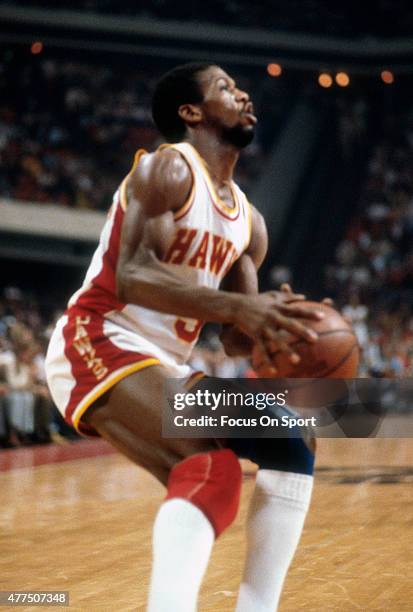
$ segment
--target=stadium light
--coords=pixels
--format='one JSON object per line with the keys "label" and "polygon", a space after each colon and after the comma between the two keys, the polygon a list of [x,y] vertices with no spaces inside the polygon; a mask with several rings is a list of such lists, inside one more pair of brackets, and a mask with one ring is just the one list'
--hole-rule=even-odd
{"label": "stadium light", "polygon": [[32,43],[31,48],[31,53],[35,55],[40,54],[43,50],[43,43],[40,41],[36,41]]}
{"label": "stadium light", "polygon": [[383,70],[381,73],[381,77],[382,81],[386,84],[392,84],[394,81],[394,76],[392,72],[388,70]]}
{"label": "stadium light", "polygon": [[327,73],[321,73],[318,78],[318,82],[321,87],[325,88],[329,88],[333,84],[333,80],[331,76]]}
{"label": "stadium light", "polygon": [[337,84],[341,87],[346,87],[350,84],[350,79],[347,73],[343,72],[338,72],[335,77],[335,80]]}
{"label": "stadium light", "polygon": [[277,63],[269,63],[267,67],[267,71],[269,75],[273,77],[277,77],[281,76],[282,72],[282,66]]}

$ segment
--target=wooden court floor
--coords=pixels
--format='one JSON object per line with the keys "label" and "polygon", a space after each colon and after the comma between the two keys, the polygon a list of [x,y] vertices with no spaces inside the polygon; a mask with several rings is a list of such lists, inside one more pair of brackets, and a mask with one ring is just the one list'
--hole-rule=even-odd
{"label": "wooden court floor", "polygon": [[[70,610],[105,611],[143,610],[150,566],[151,523],[164,493],[162,487],[142,470],[135,467],[116,453],[0,471],[0,590],[70,590]],[[369,439],[365,440],[320,440],[314,496],[303,536],[285,586],[280,611],[339,612],[382,610],[393,612],[413,611],[413,440]],[[234,609],[244,550],[243,523],[254,480],[252,464],[245,464],[245,475],[241,509],[236,523],[218,540],[200,597],[200,612],[228,612]]]}

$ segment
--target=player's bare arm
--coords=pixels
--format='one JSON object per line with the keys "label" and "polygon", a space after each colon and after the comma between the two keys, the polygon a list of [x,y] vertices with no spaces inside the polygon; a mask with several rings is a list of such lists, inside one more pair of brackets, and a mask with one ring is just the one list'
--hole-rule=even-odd
{"label": "player's bare arm", "polygon": [[[222,284],[223,288],[229,291],[238,292],[246,294],[258,294],[258,277],[257,273],[261,266],[267,253],[268,247],[268,235],[266,225],[263,217],[255,208],[251,206],[251,236],[249,244],[246,250],[233,266],[225,278]],[[230,356],[250,356],[254,344],[253,339],[248,336],[235,326],[227,324],[223,326],[220,338],[226,353]]]}

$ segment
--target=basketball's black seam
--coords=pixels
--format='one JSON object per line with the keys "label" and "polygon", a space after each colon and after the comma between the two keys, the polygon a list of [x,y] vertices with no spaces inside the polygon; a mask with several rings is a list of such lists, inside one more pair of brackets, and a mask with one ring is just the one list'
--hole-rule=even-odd
{"label": "basketball's black seam", "polygon": [[[315,378],[326,378],[332,373],[336,371],[348,358],[356,347],[360,347],[358,343],[357,338],[354,333],[350,330],[333,330],[325,332],[321,332],[318,334],[319,336],[331,334],[339,332],[345,332],[351,334],[355,339],[354,343],[349,350],[336,365],[321,376]],[[299,340],[294,343],[291,343],[290,346],[293,346],[302,342],[305,342],[305,340]],[[272,357],[283,351],[278,351],[270,356]]]}
{"label": "basketball's black seam", "polygon": [[[339,329],[337,330],[332,330],[321,332],[318,333],[318,336],[324,336],[339,333],[347,333],[351,335],[355,338],[356,342],[356,345],[358,345],[357,337],[355,335],[351,330],[345,329]],[[293,347],[298,345],[302,343],[306,343],[307,341],[301,338],[289,344],[289,346]],[[274,357],[280,353],[284,352],[280,350],[275,351],[277,352],[269,353],[271,357]]]}
{"label": "basketball's black seam", "polygon": [[333,369],[329,370],[322,378],[328,377],[328,376],[336,371],[349,357],[355,348],[359,346],[357,341],[356,341],[348,352]]}
{"label": "basketball's black seam", "polygon": [[[348,358],[351,354],[354,349],[355,348],[359,346],[357,341],[351,347],[347,354],[339,361],[337,365],[334,366],[334,368],[329,370],[321,376],[317,377],[311,377],[314,378],[320,379],[322,378],[326,378],[332,373],[336,371]],[[294,376],[292,376],[288,378],[294,378]],[[304,383],[307,384],[309,383]]]}

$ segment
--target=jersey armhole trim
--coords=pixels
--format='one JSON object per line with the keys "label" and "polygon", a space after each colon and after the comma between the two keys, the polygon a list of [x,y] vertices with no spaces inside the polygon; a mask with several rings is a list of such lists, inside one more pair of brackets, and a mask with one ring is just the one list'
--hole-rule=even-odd
{"label": "jersey armhole trim", "polygon": [[121,184],[120,189],[120,195],[119,199],[121,208],[126,211],[128,205],[126,192],[126,188],[128,180],[131,175],[136,168],[139,162],[143,155],[147,154],[147,151],[144,149],[139,149],[135,154],[134,161],[132,167],[130,171],[124,179]]}
{"label": "jersey armhole trim", "polygon": [[250,201],[246,198],[245,199],[247,211],[246,210],[248,229],[247,240],[244,248],[244,252],[246,252],[251,242],[252,234],[252,212],[253,206]]}

